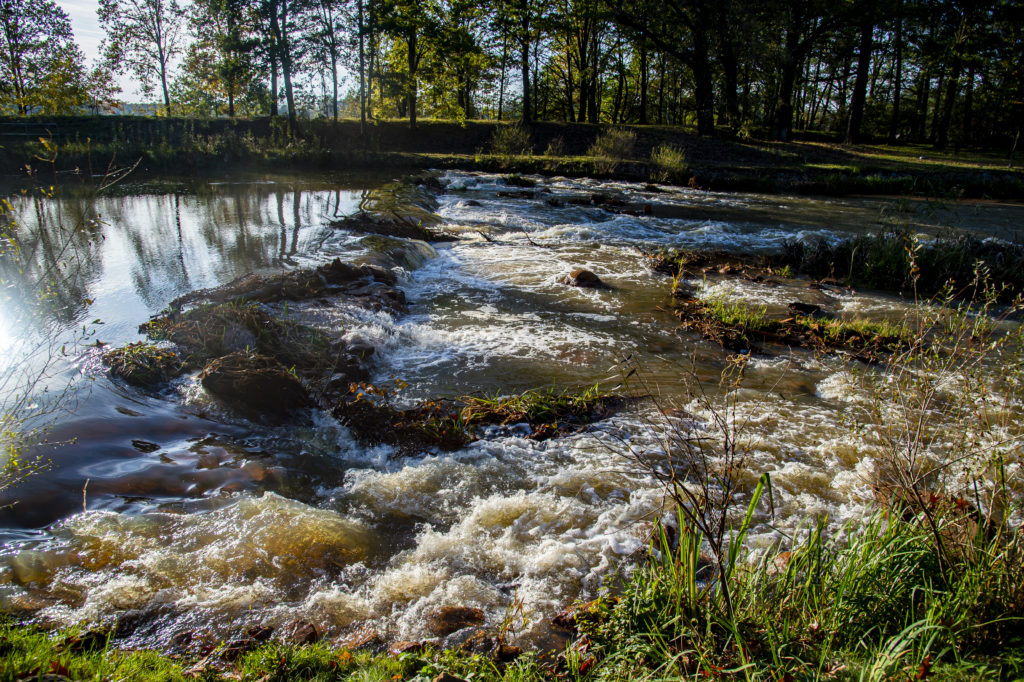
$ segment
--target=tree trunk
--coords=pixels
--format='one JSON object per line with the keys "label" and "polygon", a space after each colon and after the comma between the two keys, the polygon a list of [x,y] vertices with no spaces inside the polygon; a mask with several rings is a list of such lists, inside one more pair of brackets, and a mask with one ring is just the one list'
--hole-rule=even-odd
{"label": "tree trunk", "polygon": [[934,144],[937,140],[938,130],[942,109],[942,104],[943,86],[946,82],[945,75],[945,70],[940,70],[935,92],[935,104],[932,116],[931,132],[929,137],[929,141]]}
{"label": "tree trunk", "polygon": [[706,35],[701,29],[694,33],[694,57],[692,67],[694,75],[695,86],[694,93],[696,106],[698,133],[702,135],[714,135],[714,98],[712,72],[709,59]]}
{"label": "tree trunk", "polygon": [[858,54],[857,71],[850,108],[846,137],[846,144],[855,144],[861,141],[861,129],[863,120],[873,43],[874,22],[873,17],[873,9],[869,7],[865,9],[865,18],[861,26],[861,33]]}
{"label": "tree trunk", "polygon": [[664,125],[665,121],[665,91],[666,69],[666,56],[660,54],[658,96],[659,100],[658,105],[658,125]]}
{"label": "tree trunk", "polygon": [[530,79],[529,52],[529,39],[524,26],[524,35],[521,39],[521,73],[523,94],[522,105],[522,122],[527,125],[532,121],[531,114]]}
{"label": "tree trunk", "polygon": [[507,34],[503,34],[502,45],[501,72],[499,90],[499,99],[497,115],[497,120],[501,121],[503,117],[503,108],[505,92],[508,49],[507,38]]}
{"label": "tree trunk", "polygon": [[359,89],[360,115],[360,137],[365,136],[366,120],[366,103],[364,57],[364,33],[363,0],[358,0],[357,5],[357,28],[359,36],[358,47]]}
{"label": "tree trunk", "polygon": [[408,55],[408,81],[407,88],[409,123],[411,131],[416,129],[417,108],[417,84],[416,71],[418,63],[417,54],[417,42],[418,38],[415,26],[409,30],[407,38]]}
{"label": "tree trunk", "polygon": [[566,77],[565,81],[566,89],[567,114],[566,119],[568,122],[575,123],[576,121],[575,109],[573,91],[573,81],[572,56],[567,43],[566,56]]}
{"label": "tree trunk", "polygon": [[332,92],[333,119],[336,124],[338,121],[338,85],[337,62],[337,56],[334,48],[332,46],[331,53]]}
{"label": "tree trunk", "polygon": [[639,91],[640,89],[639,114],[638,119],[640,124],[644,125],[648,124],[648,118],[647,114],[648,106],[648,53],[646,44],[641,43],[640,52],[640,72]]}
{"label": "tree trunk", "polygon": [[[890,144],[895,144],[898,138],[900,113],[902,79],[903,21],[902,16],[897,16],[894,40],[895,59],[894,76],[893,106],[889,129],[888,140]],[[897,10],[902,11],[901,7]]]}
{"label": "tree trunk", "polygon": [[270,20],[271,24],[271,93],[272,97],[271,108],[271,116],[278,116],[278,106],[279,93],[278,89],[277,72],[279,64],[281,51],[281,35],[278,11],[278,0],[271,4]]}
{"label": "tree trunk", "polygon": [[972,63],[968,68],[964,102],[961,143],[965,146],[971,145],[973,134],[973,96],[975,73],[975,69]]}
{"label": "tree trunk", "polygon": [[798,72],[810,42],[800,39],[799,30],[790,26],[786,28],[782,62],[781,66],[777,101],[775,109],[775,139],[782,141],[787,141],[791,138],[793,111],[792,100]]}
{"label": "tree trunk", "polygon": [[923,141],[927,133],[927,114],[930,92],[929,94],[931,75],[926,69],[919,79],[920,83],[917,94],[918,114],[916,126],[916,136],[919,141]]}
{"label": "tree trunk", "polygon": [[958,56],[953,58],[953,63],[949,80],[947,82],[947,87],[936,137],[935,145],[936,149],[945,149],[948,144],[949,133],[955,101],[959,88],[959,83],[963,65],[961,60]]}

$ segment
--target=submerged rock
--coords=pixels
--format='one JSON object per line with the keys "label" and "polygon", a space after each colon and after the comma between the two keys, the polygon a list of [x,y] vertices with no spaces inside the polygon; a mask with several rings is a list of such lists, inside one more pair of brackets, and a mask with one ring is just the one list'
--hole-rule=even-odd
{"label": "submerged rock", "polygon": [[425,650],[426,646],[423,642],[417,641],[399,641],[391,644],[388,648],[388,653],[391,655],[396,657],[408,653],[414,654],[419,653]]}
{"label": "submerged rock", "polygon": [[206,390],[228,404],[248,410],[255,410],[263,414],[282,417],[311,406],[313,402],[304,386],[286,367],[271,357],[241,353],[234,353],[211,361],[200,375],[201,383]]}
{"label": "submerged rock", "polygon": [[608,288],[596,274],[589,270],[578,268],[572,271],[562,279],[562,283],[571,286],[585,288]]}
{"label": "submerged rock", "polygon": [[[239,304],[258,302],[267,303],[283,300],[298,301],[333,295],[344,295],[369,308],[379,304],[401,308],[404,304],[404,296],[391,293],[383,295],[374,292],[392,291],[397,279],[389,270],[369,264],[355,265],[336,259],[331,262],[312,269],[303,269],[277,275],[263,276],[250,273],[219,287],[194,291],[176,299],[168,306],[172,310],[179,310],[188,305],[230,303]],[[379,285],[375,289],[366,287],[371,284]]]}
{"label": "submerged rock", "polygon": [[331,227],[364,234],[377,234],[391,237],[417,239],[425,241],[450,241],[456,239],[451,235],[431,229],[442,223],[442,218],[435,213],[439,205],[433,191],[443,188],[437,183],[417,180],[418,184],[398,182],[391,183],[366,194],[362,201],[358,212],[330,223]]}
{"label": "submerged rock", "polygon": [[512,174],[504,177],[504,182],[508,185],[523,188],[533,188],[537,185],[536,181],[518,174]]}
{"label": "submerged rock", "polygon": [[314,644],[321,639],[320,633],[315,625],[303,620],[295,620],[287,623],[279,629],[276,634],[276,638],[283,643],[290,646],[298,646]]}
{"label": "submerged rock", "polygon": [[793,313],[809,317],[820,319],[834,319],[835,316],[823,310],[820,305],[800,302],[793,302],[788,305],[788,310]]}
{"label": "submerged rock", "polygon": [[486,621],[484,612],[478,608],[459,606],[443,606],[427,615],[425,627],[431,633],[438,636],[445,636],[469,627],[482,625]]}
{"label": "submerged rock", "polygon": [[372,255],[378,257],[375,264],[387,267],[400,267],[406,270],[413,270],[417,269],[430,259],[437,257],[438,253],[429,243],[416,239],[400,239],[378,235],[374,235],[361,238],[360,243],[371,251]]}

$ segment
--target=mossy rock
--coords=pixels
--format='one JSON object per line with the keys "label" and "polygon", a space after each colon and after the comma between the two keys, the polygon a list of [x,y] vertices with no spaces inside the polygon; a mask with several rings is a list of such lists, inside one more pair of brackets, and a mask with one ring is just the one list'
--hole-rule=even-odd
{"label": "mossy rock", "polygon": [[208,392],[234,407],[272,417],[283,417],[313,405],[311,397],[299,379],[274,358],[246,353],[234,353],[211,361],[200,375],[201,384]]}
{"label": "mossy rock", "polygon": [[137,342],[103,353],[102,360],[110,369],[111,375],[120,378],[130,385],[148,388],[167,381],[181,374],[184,368],[180,359],[174,351],[160,347],[154,344],[142,342]]}

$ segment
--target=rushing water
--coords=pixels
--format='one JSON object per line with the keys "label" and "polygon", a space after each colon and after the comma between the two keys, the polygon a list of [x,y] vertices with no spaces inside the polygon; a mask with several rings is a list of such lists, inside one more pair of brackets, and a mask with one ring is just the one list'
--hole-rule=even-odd
{"label": "rushing water", "polygon": [[[83,349],[61,366],[60,377],[82,372],[91,382],[48,435],[51,468],[4,494],[0,522],[0,609],[62,623],[132,617],[135,642],[162,645],[183,628],[221,636],[244,624],[306,618],[336,636],[367,621],[392,638],[424,637],[423,613],[442,605],[480,606],[493,626],[517,597],[531,614],[526,636],[544,637],[545,618],[575,598],[595,593],[616,568],[643,550],[662,500],[657,484],[625,456],[624,433],[634,448],[657,450],[660,428],[644,407],[628,410],[577,435],[537,443],[501,428],[458,452],[398,458],[388,447],[361,447],[327,414],[315,414],[310,423],[269,427],[243,421],[205,395],[194,376],[177,380],[165,392],[144,393],[109,379],[94,349]],[[501,198],[507,188],[497,176],[449,172],[439,214],[461,240],[439,245],[422,266],[401,275],[410,311],[399,316],[328,302],[274,307],[275,312],[336,329],[374,344],[377,384],[409,383],[399,399],[514,392],[540,386],[618,386],[623,358],[630,357],[664,405],[679,405],[702,417],[684,381],[691,373],[711,387],[728,362],[721,348],[675,331],[664,278],[650,272],[638,248],[703,247],[769,252],[789,237],[834,239],[873,228],[891,206],[879,200],[834,201],[682,191],[656,192],[628,183],[544,179],[538,199]],[[178,295],[250,272],[268,272],[366,253],[358,236],[330,229],[327,220],[356,210],[363,192],[292,179],[206,186],[195,193],[52,202],[46,210],[98,221],[78,247],[80,268],[63,282],[63,316],[31,322],[39,336],[69,340],[82,328],[107,344],[138,340],[137,326]],[[877,439],[849,427],[849,410],[863,400],[856,370],[840,358],[781,349],[750,361],[743,389],[733,392],[737,413],[745,418],[749,462],[740,479],[770,472],[776,489],[776,520],[761,519],[752,541],[763,545],[781,540],[780,531],[823,513],[836,522],[858,516],[868,500]],[[800,281],[769,286],[711,275],[697,284],[705,296],[749,299],[778,312],[793,300],[818,303],[844,316],[899,317],[908,305],[895,297],[841,289],[811,289]],[[925,234],[950,221],[987,234],[1010,238],[1020,211],[1009,206],[939,207],[917,202],[904,216]],[[587,196],[596,191],[651,205],[636,218],[591,206],[551,206],[545,199]],[[567,288],[559,279],[578,266],[597,272],[610,289]]]}

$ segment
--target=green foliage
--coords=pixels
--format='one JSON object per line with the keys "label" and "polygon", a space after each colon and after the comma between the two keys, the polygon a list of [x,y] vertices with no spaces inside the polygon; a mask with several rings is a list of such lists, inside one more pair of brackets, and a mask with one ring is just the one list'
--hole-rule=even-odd
{"label": "green foliage", "polygon": [[242,679],[268,682],[358,680],[365,682],[392,682],[396,680],[430,681],[443,672],[482,682],[523,682],[546,679],[535,655],[525,654],[509,664],[499,664],[488,657],[434,649],[394,656],[332,647],[325,643],[293,647],[272,641],[245,652],[236,660],[224,660],[214,651],[209,658],[173,657],[149,650],[122,651],[108,645],[104,631],[86,632],[76,628],[53,632],[0,617],[0,680],[34,679],[47,674],[60,674],[75,679],[114,679],[129,682]]}
{"label": "green foliage", "polygon": [[183,369],[182,363],[174,352],[155,345],[142,342],[136,342],[104,353],[102,359],[110,368],[111,374],[122,378],[129,384],[146,387],[164,382],[178,375]]}
{"label": "green foliage", "polygon": [[[620,602],[605,604],[603,617],[590,634],[598,642],[603,660],[593,679],[714,674],[731,670],[750,679],[805,679],[843,674],[843,678],[912,676],[943,662],[948,666],[989,664],[1011,676],[1022,672],[1024,638],[1019,634],[1024,610],[1016,599],[1024,587],[1024,577],[1012,567],[1020,559],[1024,542],[1019,533],[996,540],[980,540],[978,560],[959,566],[960,573],[949,584],[942,581],[938,551],[923,518],[904,521],[879,513],[864,521],[850,522],[836,537],[828,538],[820,520],[788,552],[773,551],[734,570],[728,578],[735,601],[734,619],[715,607],[717,588],[710,566],[699,555],[701,538],[686,530],[676,546],[662,533],[656,536],[651,560],[639,568],[625,585]],[[995,583],[1007,586],[993,597],[986,592]]]}
{"label": "green foliage", "polygon": [[742,301],[734,300],[730,301],[722,298],[715,298],[707,300],[707,314],[720,323],[732,327],[738,327],[744,332],[766,329],[769,325],[769,320],[764,306],[756,307],[748,305]]}
{"label": "green foliage", "polygon": [[1024,290],[1024,247],[1018,244],[981,239],[968,233],[950,230],[927,242],[921,242],[907,226],[891,225],[875,233],[851,238],[834,245],[824,240],[813,243],[791,240],[784,244],[783,253],[773,261],[815,278],[835,277],[851,284],[890,291],[931,296],[939,292],[951,282],[961,295],[969,297],[976,291],[971,285],[979,262],[988,267],[992,280],[1004,288],[999,295],[1008,301]]}
{"label": "green foliage", "polygon": [[673,182],[678,184],[683,181],[689,170],[686,161],[686,153],[682,148],[670,145],[661,145],[651,151],[651,163],[654,169],[651,174],[651,180],[657,182]]}
{"label": "green foliage", "polygon": [[612,174],[620,163],[632,158],[636,142],[636,132],[618,128],[612,128],[600,134],[587,152],[587,156],[593,157],[596,171],[600,174]]}
{"label": "green foliage", "polygon": [[514,157],[531,155],[533,153],[530,132],[526,127],[517,124],[501,125],[495,129],[490,141],[490,150],[492,154],[499,156],[503,164],[507,166],[511,164]]}

